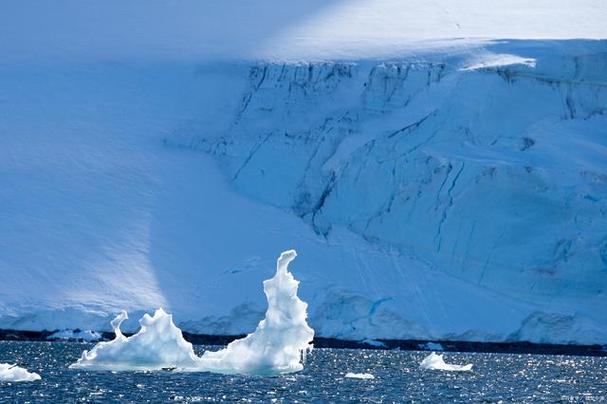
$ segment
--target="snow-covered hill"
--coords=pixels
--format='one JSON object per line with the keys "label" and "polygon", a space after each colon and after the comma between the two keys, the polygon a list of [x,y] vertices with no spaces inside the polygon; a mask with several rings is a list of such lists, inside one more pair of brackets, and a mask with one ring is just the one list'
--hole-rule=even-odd
{"label": "snow-covered hill", "polygon": [[271,276],[277,253],[296,247],[300,256],[290,269],[301,282],[300,294],[310,305],[310,324],[319,335],[346,338],[405,338],[607,343],[607,50],[605,18],[606,8],[601,2],[520,4],[506,8],[485,2],[463,1],[457,7],[449,2],[311,2],[289,7],[265,0],[253,10],[247,1],[211,7],[198,2],[156,2],[143,5],[139,2],[40,2],[34,14],[27,2],[5,2],[0,7],[0,48],[0,184],[0,328],[37,329],[106,329],[108,321],[120,308],[135,312],[164,306],[185,331],[234,335],[252,329],[265,312],[261,281]]}

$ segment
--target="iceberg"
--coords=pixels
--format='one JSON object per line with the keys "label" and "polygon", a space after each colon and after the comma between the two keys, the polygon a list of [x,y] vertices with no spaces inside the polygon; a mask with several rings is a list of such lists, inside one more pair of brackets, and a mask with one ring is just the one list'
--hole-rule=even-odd
{"label": "iceberg", "polygon": [[471,371],[473,364],[462,365],[448,364],[444,362],[442,354],[437,354],[433,351],[431,354],[424,358],[420,365],[420,369],[434,370],[457,371]]}
{"label": "iceberg", "polygon": [[298,298],[297,293],[299,283],[288,270],[288,265],[297,255],[295,250],[290,250],[282,253],[277,262],[277,270],[275,275],[272,279],[264,281],[264,290],[268,303],[268,308],[264,319],[260,322],[255,331],[244,338],[230,343],[225,349],[215,352],[205,352],[201,359],[204,370],[221,373],[236,373],[270,375],[289,373],[302,370],[304,356],[312,347],[311,343],[314,336],[314,331],[307,323],[307,304]]}
{"label": "iceberg", "polygon": [[0,363],[0,382],[11,382],[34,381],[42,379],[37,373],[27,371],[27,370],[18,366],[4,363]]}
{"label": "iceberg", "polygon": [[302,370],[306,353],[311,349],[314,331],[307,323],[307,304],[298,298],[297,293],[299,283],[288,270],[288,265],[297,255],[293,249],[282,253],[277,262],[277,270],[275,276],[271,279],[264,281],[264,289],[268,302],[268,307],[265,317],[258,325],[256,330],[244,338],[231,342],[226,348],[216,352],[208,351],[199,358],[194,352],[192,345],[184,339],[181,331],[173,322],[172,317],[159,308],[152,317],[146,313],[140,321],[141,328],[138,333],[130,337],[124,336],[119,328],[121,324],[128,316],[125,310],[111,322],[116,337],[111,341],[98,343],[92,350],[83,352],[82,357],[69,367],[73,369],[102,370],[151,370],[174,369],[181,371],[194,371],[233,374],[275,375],[294,372]]}
{"label": "iceberg", "polygon": [[192,345],[184,339],[181,330],[173,324],[172,316],[160,308],[151,316],[146,313],[139,321],[141,328],[136,334],[130,337],[124,336],[120,329],[121,323],[128,318],[126,311],[122,311],[111,323],[116,337],[111,341],[98,343],[94,348],[89,351],[85,350],[79,360],[69,367],[73,369],[106,370],[155,370],[179,368],[184,369],[196,368],[199,358],[195,355]]}

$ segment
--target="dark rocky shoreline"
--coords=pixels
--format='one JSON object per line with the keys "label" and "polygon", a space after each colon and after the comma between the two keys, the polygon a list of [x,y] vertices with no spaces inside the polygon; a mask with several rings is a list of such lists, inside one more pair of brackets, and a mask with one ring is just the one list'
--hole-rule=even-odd
{"label": "dark rocky shoreline", "polygon": [[[551,344],[524,342],[486,342],[464,341],[452,341],[404,340],[382,339],[370,341],[359,341],[320,337],[315,337],[313,345],[317,348],[357,349],[397,349],[413,351],[425,351],[438,350],[425,346],[429,343],[440,344],[444,352],[472,352],[495,353],[530,354],[563,355],[592,356],[607,356],[607,346],[601,345],[579,345]],[[0,334],[0,341],[49,341],[48,337],[55,331],[33,331],[9,330],[1,329]],[[244,337],[244,335],[217,335],[195,334],[183,332],[184,338],[195,345],[225,345],[236,339]],[[109,340],[113,338],[113,333],[109,332],[102,333],[104,339]]]}

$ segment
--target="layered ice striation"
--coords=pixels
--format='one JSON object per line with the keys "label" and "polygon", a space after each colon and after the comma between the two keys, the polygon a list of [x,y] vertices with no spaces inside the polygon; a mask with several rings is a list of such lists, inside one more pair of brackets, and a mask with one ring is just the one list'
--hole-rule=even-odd
{"label": "layered ice striation", "polygon": [[195,354],[192,345],[184,339],[181,330],[172,322],[172,317],[159,308],[152,317],[146,313],[140,321],[141,327],[138,333],[130,337],[125,337],[120,330],[120,324],[128,317],[125,310],[111,322],[116,336],[112,341],[98,343],[91,351],[84,351],[81,358],[69,367],[76,369],[103,370],[148,370],[177,369],[181,371],[203,371],[230,374],[274,375],[295,372],[303,369],[303,361],[306,353],[312,346],[314,331],[307,323],[307,304],[298,298],[297,293],[299,283],[288,270],[288,265],[296,256],[294,249],[282,253],[277,262],[277,270],[275,276],[271,279],[264,281],[264,290],[268,303],[268,307],[265,318],[260,322],[255,331],[244,338],[232,342],[226,348],[216,352],[207,351],[201,358]]}
{"label": "layered ice striation", "polygon": [[472,364],[463,365],[449,364],[444,362],[443,355],[432,352],[431,354],[424,358],[420,364],[420,369],[433,370],[456,371],[472,371]]}
{"label": "layered ice striation", "polygon": [[607,252],[605,201],[607,196],[605,147],[607,95],[606,54],[602,46],[589,47],[579,54],[561,54],[563,49],[517,50],[522,60],[534,59],[534,65],[501,58],[509,47],[495,46],[490,56],[459,59],[444,57],[436,60],[371,63],[264,64],[251,69],[251,83],[234,126],[211,150],[225,168],[236,187],[246,194],[273,205],[288,209],[309,223],[318,234],[328,238],[336,227],[344,226],[373,243],[393,246],[403,253],[411,253],[448,274],[486,288],[513,295],[555,297],[565,288],[574,294],[599,295],[607,283]]}
{"label": "layered ice striation", "polygon": [[[504,340],[571,343],[604,342],[605,310],[593,310],[596,304],[605,309],[607,281],[607,166],[606,162],[607,84],[605,43],[536,43],[531,47],[509,42],[488,46],[484,55],[440,56],[406,60],[295,64],[265,63],[251,68],[249,86],[233,126],[208,147],[239,191],[248,196],[289,211],[301,218],[324,240],[337,243],[343,227],[357,234],[371,245],[385,247],[395,255],[412,257],[424,263],[392,285],[384,280],[401,275],[401,268],[378,264],[377,257],[364,257],[352,278],[371,278],[381,286],[373,290],[368,280],[345,291],[346,273],[335,289],[325,288],[311,304],[322,335],[402,338]],[[465,307],[454,308],[456,321],[447,320],[440,309],[411,293],[419,310],[403,310],[409,298],[399,296],[411,281],[419,286],[433,268],[450,286],[452,280],[461,281],[480,295],[500,294],[488,305],[471,304],[480,315],[467,316]],[[379,320],[380,313],[411,324],[407,327],[387,327],[373,335],[385,322]],[[327,318],[329,303],[349,305],[342,318]],[[508,325],[491,321],[496,313],[518,313]],[[447,287],[440,304],[451,307],[451,286]],[[368,299],[368,310],[354,311],[355,302]],[[352,327],[367,312],[375,318]]]}
{"label": "layered ice striation", "polygon": [[4,363],[0,363],[0,382],[13,382],[34,381],[42,379],[37,373],[31,372],[25,369],[18,366]]}
{"label": "layered ice striation", "polygon": [[298,298],[297,293],[299,283],[288,270],[288,265],[297,255],[294,249],[282,253],[277,262],[277,270],[275,276],[271,279],[264,281],[264,290],[268,303],[265,319],[260,322],[255,331],[244,338],[231,343],[223,350],[216,352],[205,352],[201,359],[202,366],[205,370],[222,373],[262,374],[267,375],[295,372],[303,369],[303,356],[311,346],[315,331],[307,323],[307,304]]}

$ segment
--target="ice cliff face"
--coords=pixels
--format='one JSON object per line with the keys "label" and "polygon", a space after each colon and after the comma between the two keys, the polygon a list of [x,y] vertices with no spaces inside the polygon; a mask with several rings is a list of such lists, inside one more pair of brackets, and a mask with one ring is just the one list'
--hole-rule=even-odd
{"label": "ice cliff face", "polygon": [[[299,255],[291,270],[301,282],[299,293],[309,305],[309,322],[318,335],[351,339],[402,338],[593,343],[607,342],[607,51],[604,40],[541,41],[521,40],[411,52],[399,57],[358,57],[344,61],[301,63],[217,60],[117,58],[117,62],[57,60],[0,63],[0,223],[0,328],[104,330],[114,313],[126,308],[136,317],[161,305],[174,314],[175,323],[186,332],[236,335],[251,330],[263,317],[266,302],[256,285],[270,276],[276,251],[297,247]],[[136,324],[125,323],[126,331],[136,331]]]}
{"label": "ice cliff face", "polygon": [[198,145],[214,154],[238,190],[261,201],[289,210],[311,225],[316,233],[329,238],[334,225],[344,226],[370,242],[393,246],[459,279],[516,297],[553,299],[564,294],[582,299],[586,296],[604,296],[607,281],[607,51],[600,47],[587,54],[563,54],[551,49],[525,49],[523,59],[499,54],[483,63],[460,57],[421,61],[289,64],[259,64],[249,68],[249,84],[229,132],[218,137],[201,140]]}

